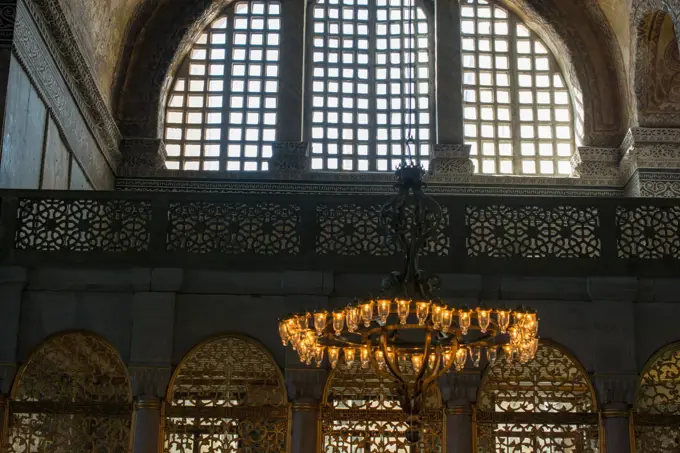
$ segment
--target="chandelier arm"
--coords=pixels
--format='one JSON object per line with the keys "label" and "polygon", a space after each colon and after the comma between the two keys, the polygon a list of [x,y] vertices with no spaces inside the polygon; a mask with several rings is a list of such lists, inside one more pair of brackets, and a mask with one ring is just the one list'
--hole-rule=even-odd
{"label": "chandelier arm", "polygon": [[387,343],[386,332],[382,332],[380,339],[380,345],[385,358],[385,361],[389,369],[392,374],[399,382],[402,387],[407,387],[405,380],[402,374],[398,363],[399,359],[398,354],[395,350],[394,357],[394,361],[390,361],[387,349]]}

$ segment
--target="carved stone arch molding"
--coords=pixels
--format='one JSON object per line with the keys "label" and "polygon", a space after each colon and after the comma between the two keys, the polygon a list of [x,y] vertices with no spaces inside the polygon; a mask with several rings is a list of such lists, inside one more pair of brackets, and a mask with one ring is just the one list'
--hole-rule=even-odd
{"label": "carved stone arch molding", "polygon": [[642,0],[634,6],[630,24],[633,41],[631,47],[633,65],[632,70],[632,86],[634,94],[634,125],[646,127],[680,127],[680,54],[678,50],[680,43],[680,0]]}
{"label": "carved stone arch molding", "polygon": [[593,1],[566,2],[559,0],[498,0],[524,20],[529,27],[540,36],[558,60],[572,95],[575,115],[582,115],[583,130],[580,134],[582,145],[608,147],[618,147],[624,137],[628,127],[632,104],[629,99],[627,77],[623,56],[614,32],[600,7]]}

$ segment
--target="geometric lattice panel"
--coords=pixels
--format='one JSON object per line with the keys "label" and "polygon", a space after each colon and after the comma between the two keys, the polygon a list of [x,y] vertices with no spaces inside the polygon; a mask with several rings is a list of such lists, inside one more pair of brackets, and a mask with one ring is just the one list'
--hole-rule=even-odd
{"label": "geometric lattice panel", "polygon": [[651,453],[662,453],[676,451],[680,446],[680,344],[673,344],[663,349],[649,361],[642,375],[638,390],[635,417],[635,435],[638,452]]}
{"label": "geometric lattice panel", "polygon": [[149,250],[150,239],[151,205],[150,201],[126,200],[93,200],[24,198],[19,201],[15,247],[20,250],[86,252],[140,252]]}
{"label": "geometric lattice panel", "polygon": [[288,255],[300,253],[300,234],[298,230],[300,222],[299,206],[263,202],[254,204],[234,203],[189,202],[174,202],[170,204],[169,219],[170,224],[167,239],[167,250],[173,252],[271,255]]}
{"label": "geometric lattice panel", "polygon": [[[316,254],[321,255],[352,256],[364,255],[373,256],[391,256],[397,254],[398,250],[396,242],[389,237],[387,229],[380,224],[380,217],[381,205],[368,205],[346,204],[334,205],[318,204],[317,209],[317,221],[319,230],[316,241]],[[423,255],[448,256],[450,243],[450,239],[448,235],[449,217],[447,208],[442,208],[442,218],[441,225],[434,231],[434,237],[428,240],[423,251]],[[410,220],[413,214],[412,209],[407,209],[407,215]]]}
{"label": "geometric lattice panel", "polygon": [[617,207],[616,215],[618,255],[619,258],[655,259],[671,258],[680,260],[680,207],[640,206],[635,208]]}
{"label": "geometric lattice panel", "polygon": [[488,206],[466,206],[466,219],[467,235],[466,240],[468,256],[475,257],[506,258],[514,257],[529,258],[598,258],[601,254],[601,240],[598,234],[599,226],[598,209],[594,207],[560,206],[553,208],[546,208],[535,206],[519,206],[492,205]]}

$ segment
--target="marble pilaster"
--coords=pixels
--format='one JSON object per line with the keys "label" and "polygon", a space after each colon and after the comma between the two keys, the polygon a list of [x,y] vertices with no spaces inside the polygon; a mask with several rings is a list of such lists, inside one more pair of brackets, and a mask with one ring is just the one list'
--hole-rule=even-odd
{"label": "marble pilaster", "polygon": [[322,398],[327,376],[326,370],[318,369],[288,368],[285,372],[288,394],[292,404],[292,429],[291,440],[292,446],[291,451],[298,453],[316,453],[318,440],[317,422],[319,414],[319,406]]}

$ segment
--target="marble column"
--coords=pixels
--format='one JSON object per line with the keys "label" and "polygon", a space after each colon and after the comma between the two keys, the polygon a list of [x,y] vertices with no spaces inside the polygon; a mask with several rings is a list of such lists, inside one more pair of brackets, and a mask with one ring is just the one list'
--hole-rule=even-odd
{"label": "marble column", "polygon": [[462,86],[462,68],[460,22],[460,7],[458,1],[442,0],[436,0],[435,4],[436,26],[436,65],[437,131],[437,143],[448,143],[459,144],[463,143],[463,109]]}
{"label": "marble column", "polygon": [[279,98],[277,122],[277,140],[285,142],[302,142],[303,90],[303,85],[305,66],[304,61],[305,37],[303,24],[306,19],[305,9],[308,4],[313,7],[311,2],[292,0],[281,1],[281,28],[280,57],[282,62],[286,62],[285,69],[279,76]]}
{"label": "marble column", "polygon": [[446,408],[446,425],[447,453],[472,453],[473,449],[473,436],[472,409],[470,405],[463,404],[461,405],[452,405]]}
{"label": "marble column", "polygon": [[327,375],[326,369],[286,369],[285,373],[289,397],[292,403],[292,422],[291,451],[295,453],[316,453],[318,444],[318,424],[319,410]]}
{"label": "marble column", "polygon": [[133,453],[158,453],[161,441],[160,437],[161,423],[161,399],[151,396],[144,396],[139,398],[135,405],[135,416]]}
{"label": "marble column", "polygon": [[603,423],[604,427],[605,445],[606,452],[627,453],[631,453],[630,422],[630,411],[627,404],[622,403],[618,404],[610,404],[602,411]]}
{"label": "marble column", "polygon": [[472,407],[475,402],[480,379],[480,373],[475,371],[464,371],[460,373],[451,373],[441,378],[439,382],[443,400],[446,406],[446,453],[472,453],[474,433]]}

